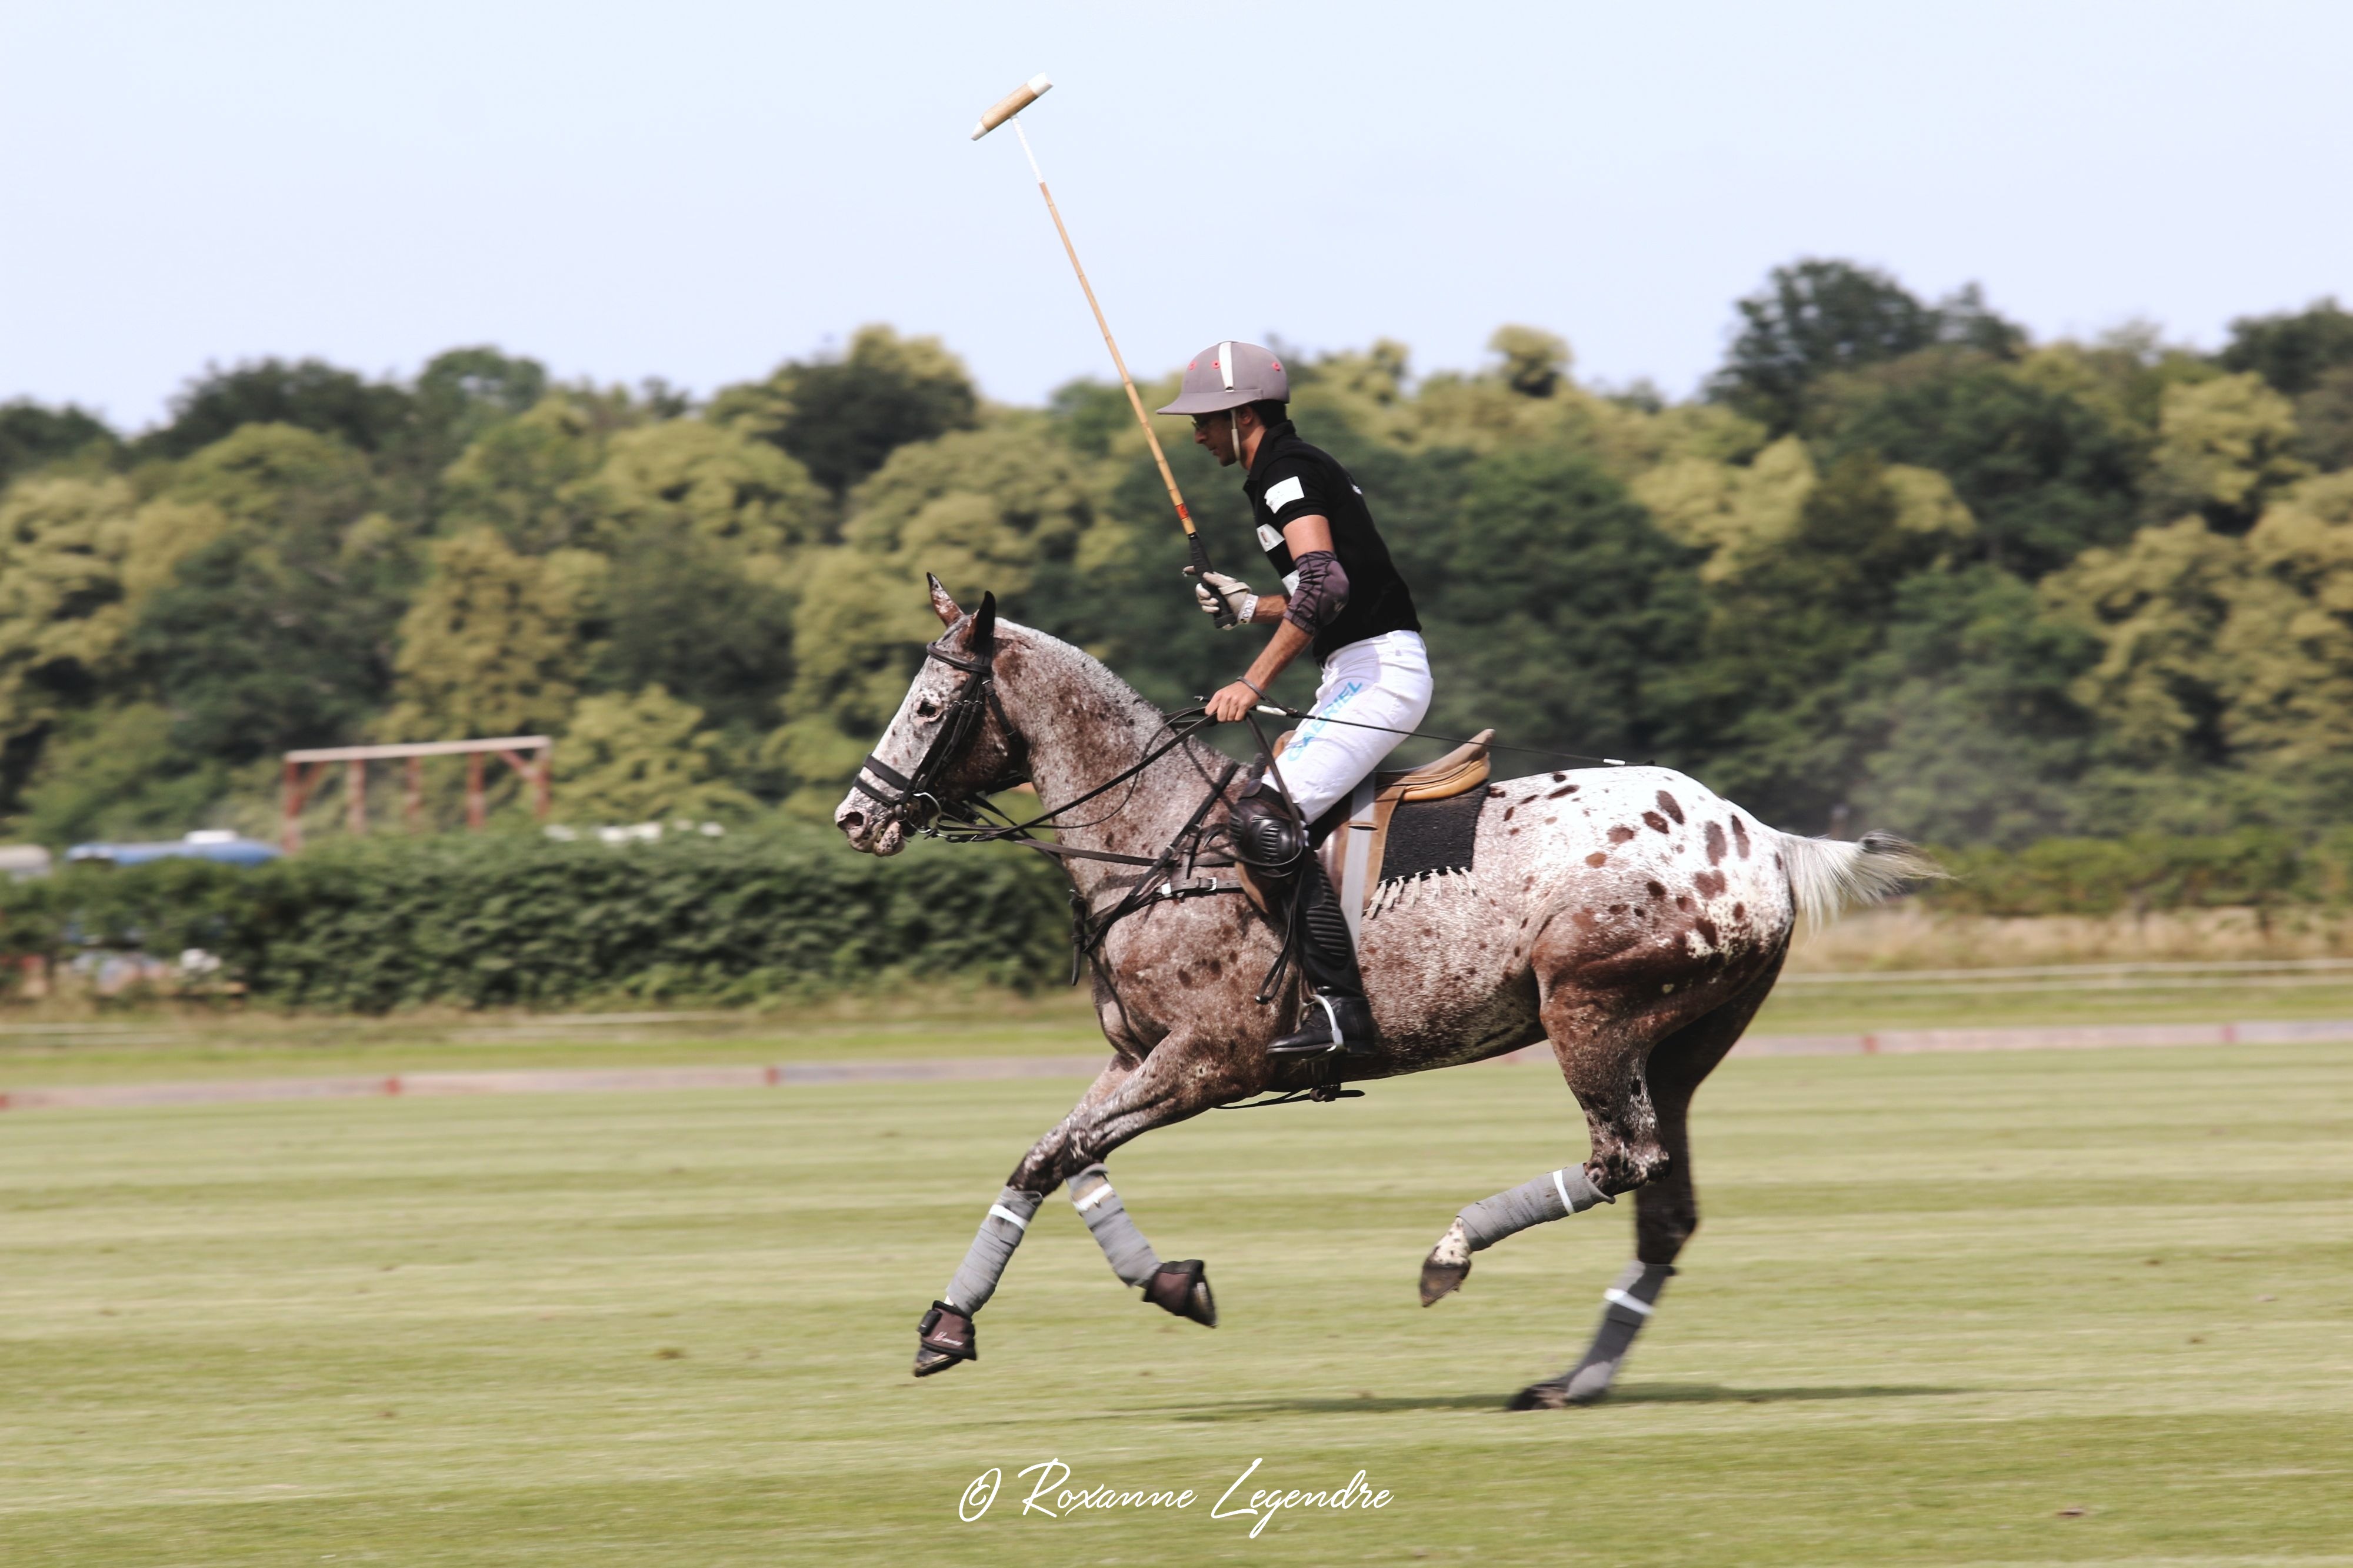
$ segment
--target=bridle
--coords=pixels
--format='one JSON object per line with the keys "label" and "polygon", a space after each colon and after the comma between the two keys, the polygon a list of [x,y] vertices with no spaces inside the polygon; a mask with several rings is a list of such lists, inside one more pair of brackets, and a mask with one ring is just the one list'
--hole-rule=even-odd
{"label": "bridle", "polygon": [[[1209,841],[1225,829],[1208,821],[1241,766],[1227,759],[1188,818],[1156,857],[1089,848],[1036,837],[1039,830],[1093,826],[1124,810],[1125,801],[1092,824],[1066,824],[1063,815],[1129,783],[1210,722],[1199,706],[1163,715],[1166,737],[1147,745],[1135,762],[1079,795],[1017,822],[987,798],[1027,779],[1029,745],[1005,711],[995,689],[996,603],[988,594],[975,615],[965,652],[944,647],[945,637],[925,646],[925,656],[963,672],[964,679],[942,711],[941,722],[912,773],[902,773],[870,752],[851,785],[922,836],[965,843],[1012,842],[1065,862],[1074,858],[1145,868],[1121,899],[1099,910],[1072,885],[1073,981],[1090,965],[1103,981],[1140,1052],[1149,1052],[1128,1024],[1114,975],[1103,963],[1101,947],[1113,925],[1162,901],[1179,902],[1202,896],[1247,895],[1243,886],[1202,872],[1234,868],[1234,858],[1209,849]],[[942,780],[965,761],[989,714],[996,716],[1007,743],[1007,766],[987,782],[943,794]],[[1292,960],[1296,933],[1289,931],[1260,990],[1261,1002],[1270,996]],[[1254,715],[1249,721],[1264,756],[1271,754]],[[908,807],[924,802],[921,823],[910,821]]]}
{"label": "bridle", "polygon": [[[902,823],[925,832],[943,819],[956,823],[975,820],[971,811],[976,799],[1018,783],[1026,773],[1026,744],[1006,714],[995,689],[996,605],[993,595],[987,595],[974,618],[965,653],[944,647],[945,638],[925,645],[924,657],[965,672],[963,679],[942,710],[939,724],[913,773],[902,774],[871,752],[863,761],[851,787],[892,811]],[[941,781],[963,762],[979,736],[987,717],[994,713],[1004,734],[1008,750],[1007,767],[993,779],[944,797]],[[921,824],[908,822],[908,807],[919,802],[929,803]]]}

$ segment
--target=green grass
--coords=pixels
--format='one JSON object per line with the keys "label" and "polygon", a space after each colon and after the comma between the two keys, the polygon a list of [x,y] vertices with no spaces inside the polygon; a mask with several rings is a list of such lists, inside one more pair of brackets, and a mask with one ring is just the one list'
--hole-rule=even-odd
{"label": "green grass", "polygon": [[[1702,1096],[1697,1163],[1708,1219],[1610,1405],[1510,1415],[1501,1397],[1574,1357],[1628,1244],[1622,1206],[1532,1232],[1483,1255],[1463,1294],[1425,1312],[1414,1304],[1415,1267],[1455,1207],[1579,1153],[1582,1124],[1546,1068],[1491,1068],[1377,1086],[1368,1100],[1207,1119],[1145,1139],[1115,1161],[1122,1191],[1165,1256],[1208,1258],[1225,1322],[1213,1333],[1162,1316],[1119,1289],[1065,1203],[1049,1204],[981,1324],[982,1363],[918,1384],[906,1375],[915,1315],[941,1287],[1018,1151],[1065,1109],[1077,1085],[1056,1081],[25,1113],[0,1127],[0,1562],[16,1565],[1057,1563],[1450,1562],[1620,1563],[2353,1562],[2353,1052],[2306,1047],[1734,1062]],[[1173,1517],[1019,1518],[1012,1470],[1056,1456],[1089,1482],[1196,1488],[1208,1495]],[[1359,1468],[1394,1499],[1380,1513],[1279,1518],[1255,1542],[1208,1502],[1256,1457],[1255,1485],[1337,1486]],[[958,1524],[956,1496],[990,1466],[1008,1483],[984,1522]]]}
{"label": "green grass", "polygon": [[[63,1084],[489,1068],[655,1066],[743,1062],[1086,1054],[1106,1049],[1085,994],[1061,989],[1026,998],[989,991],[942,988],[901,997],[847,997],[797,1007],[671,1016],[636,1014],[632,1022],[584,1022],[580,1016],[443,1011],[375,1018],[179,1009],[82,1008],[49,1018],[29,1009],[0,1010],[0,1089]],[[1769,998],[1754,1028],[1771,1033],[1852,1032],[1911,1027],[2215,1022],[2277,1018],[2353,1018],[2353,977],[2285,974],[2256,978],[2188,977],[2167,984],[2144,976],[2114,981],[1810,984],[1794,977]]]}

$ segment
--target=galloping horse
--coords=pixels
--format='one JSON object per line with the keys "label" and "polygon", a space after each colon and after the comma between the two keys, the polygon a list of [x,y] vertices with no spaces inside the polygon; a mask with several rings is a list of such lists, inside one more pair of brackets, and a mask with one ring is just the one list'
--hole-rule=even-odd
{"label": "galloping horse", "polygon": [[949,1288],[920,1325],[917,1376],[977,1358],[974,1322],[1042,1199],[1063,1184],[1119,1276],[1166,1310],[1213,1326],[1216,1308],[1198,1260],[1162,1264],[1124,1211],[1102,1162],[1140,1133],[1271,1090],[1331,1096],[1338,1084],[1472,1063],[1547,1039],[1587,1121],[1588,1157],[1462,1209],[1423,1264],[1425,1306],[1461,1285],[1476,1251],[1518,1230],[1634,1193],[1635,1258],[1606,1294],[1602,1322],[1585,1357],[1558,1378],[1521,1391],[1514,1407],[1557,1407],[1600,1398],[1698,1224],[1685,1126],[1692,1094],[1742,1034],[1776,980],[1799,912],[1819,920],[1937,869],[1902,841],[1875,834],[1852,843],[1791,836],[1765,826],[1681,773],[1641,765],[1554,773],[1489,784],[1478,806],[1469,874],[1430,878],[1364,920],[1359,946],[1381,1044],[1372,1058],[1269,1060],[1264,1046],[1293,1025],[1295,993],[1262,1005],[1255,994],[1282,951],[1282,937],[1214,847],[1238,784],[1231,762],[1183,731],[1096,659],[1049,635],[997,619],[993,595],[968,616],[933,578],[932,606],[945,626],[834,819],[855,848],[887,857],[941,816],[970,824],[979,797],[1026,780],[1037,788],[1087,926],[1099,1019],[1115,1056],[1072,1110],[1018,1161]]}

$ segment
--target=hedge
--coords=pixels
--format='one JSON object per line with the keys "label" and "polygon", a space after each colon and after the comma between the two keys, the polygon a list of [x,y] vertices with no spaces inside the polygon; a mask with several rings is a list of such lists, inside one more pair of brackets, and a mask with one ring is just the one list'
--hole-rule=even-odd
{"label": "hedge", "polygon": [[1923,890],[1922,899],[1929,907],[1961,912],[2010,916],[2084,915],[2219,907],[2341,906],[2353,900],[2353,828],[2316,837],[2253,827],[2230,834],[2199,837],[2147,834],[2118,839],[2053,838],[2014,851],[1990,849],[1936,850],[1955,879]]}
{"label": "hedge", "polygon": [[49,879],[0,886],[0,953],[65,958],[90,949],[136,950],[169,959],[190,948],[209,951],[248,995],[290,1005],[375,1012],[425,1002],[550,1007],[615,994],[739,998],[953,975],[1028,989],[1067,975],[1069,920],[1062,881],[1053,869],[1013,850],[919,844],[888,861],[855,854],[826,829],[782,826],[755,833],[613,846],[494,835],[335,841],[254,869],[179,858],[120,868],[78,863]]}
{"label": "hedge", "polygon": [[[331,841],[301,856],[248,869],[184,858],[120,868],[79,863],[47,879],[0,884],[0,956],[65,959],[90,950],[141,951],[167,960],[190,948],[207,950],[248,995],[285,1005],[375,1012],[421,1003],[555,1007],[615,994],[735,1000],[956,977],[1029,990],[1067,975],[1069,913],[1055,869],[1015,850],[920,844],[887,861],[854,854],[827,829],[787,825],[746,834],[614,846],[498,835]],[[2353,904],[2353,828],[2317,838],[2251,828],[2224,836],[2046,840],[2020,850],[1937,850],[1956,879],[1922,890],[1928,908],[1994,916],[2097,915],[2167,909]]]}

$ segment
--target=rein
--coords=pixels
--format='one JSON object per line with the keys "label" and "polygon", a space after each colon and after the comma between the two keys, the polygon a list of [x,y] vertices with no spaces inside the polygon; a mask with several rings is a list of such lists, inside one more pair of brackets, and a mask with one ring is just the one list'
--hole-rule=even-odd
{"label": "rein", "polygon": [[[1134,887],[1112,908],[1098,914],[1073,886],[1073,983],[1089,963],[1104,978],[1099,949],[1113,925],[1157,902],[1246,891],[1240,885],[1198,875],[1201,867],[1231,867],[1231,859],[1204,859],[1205,822],[1241,766],[1229,759],[1187,821],[1156,857],[1092,849],[1038,838],[1039,829],[1093,826],[1125,810],[1125,801],[1094,823],[1066,824],[1063,816],[1133,781],[1208,724],[1199,707],[1163,716],[1168,738],[1148,745],[1135,762],[1080,795],[1018,822],[986,798],[992,792],[1011,785],[1025,770],[1027,743],[1005,712],[994,686],[995,618],[993,595],[976,614],[965,654],[928,643],[924,656],[964,672],[964,679],[943,710],[940,725],[912,773],[902,773],[871,752],[862,762],[852,787],[906,820],[907,808],[924,802],[918,835],[959,843],[1010,842],[1060,860],[1081,859],[1145,868]],[[1009,752],[1006,771],[986,784],[943,795],[940,784],[968,754],[988,714],[996,715]]]}

